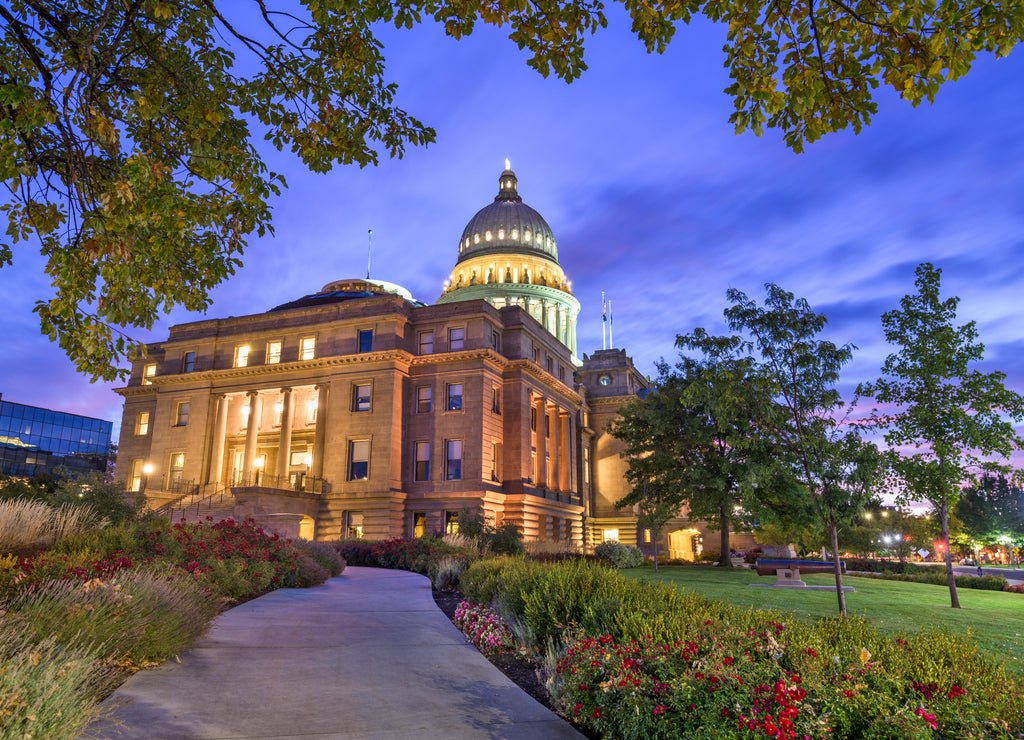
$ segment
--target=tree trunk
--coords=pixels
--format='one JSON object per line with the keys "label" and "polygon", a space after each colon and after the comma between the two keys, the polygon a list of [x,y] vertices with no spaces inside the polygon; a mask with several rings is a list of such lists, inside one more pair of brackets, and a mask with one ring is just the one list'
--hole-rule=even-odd
{"label": "tree trunk", "polygon": [[845,594],[843,589],[843,585],[840,556],[838,549],[838,535],[837,526],[834,522],[828,524],[829,535],[832,552],[835,579],[839,612],[842,617],[847,617],[847,610],[845,602]]}
{"label": "tree trunk", "polygon": [[654,531],[653,534],[654,563],[654,569],[657,574],[658,571],[658,540],[660,535],[660,531]]}
{"label": "tree trunk", "polygon": [[947,580],[950,593],[951,604],[951,608],[961,608],[959,601],[952,564],[952,557],[949,539],[948,516],[947,506],[940,506],[939,511],[941,526],[941,537],[945,547],[945,561]]}
{"label": "tree trunk", "polygon": [[720,554],[719,565],[722,567],[732,567],[730,552],[730,531],[729,526],[730,522],[730,518],[727,504],[723,504],[720,510]]}

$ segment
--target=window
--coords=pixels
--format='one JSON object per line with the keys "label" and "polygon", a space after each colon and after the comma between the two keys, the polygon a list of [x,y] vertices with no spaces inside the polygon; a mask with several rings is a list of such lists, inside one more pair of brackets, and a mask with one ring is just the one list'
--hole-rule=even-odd
{"label": "window", "polygon": [[530,415],[530,422],[531,430],[535,432],[537,428],[538,410],[536,406],[531,406]]}
{"label": "window", "polygon": [[553,359],[549,356],[546,360],[546,366],[548,374],[553,374]]}
{"label": "window", "polygon": [[561,366],[560,365],[558,372],[558,374],[560,382],[565,383],[565,368]]}
{"label": "window", "polygon": [[359,412],[370,411],[371,399],[371,384],[358,384],[353,386],[353,391],[352,412]]}
{"label": "window", "polygon": [[652,536],[651,533],[651,529],[645,528],[643,531],[643,539],[644,543],[651,543]]}
{"label": "window", "polygon": [[460,411],[463,407],[463,383],[452,383],[447,385],[447,394],[446,409],[449,411]]}
{"label": "window", "polygon": [[603,541],[612,541],[610,540],[619,541],[619,529],[603,529]]}
{"label": "window", "polygon": [[448,351],[458,351],[464,349],[464,328],[461,327],[457,328],[448,328]]}
{"label": "window", "polygon": [[138,492],[142,489],[143,465],[143,459],[133,459],[131,465],[129,479],[129,490],[133,492]]}
{"label": "window", "polygon": [[551,435],[551,418],[546,412],[544,415],[544,433],[546,438],[550,439]]}
{"label": "window", "polygon": [[156,377],[157,365],[154,363],[144,365],[143,370],[142,385],[149,385],[153,383],[152,378]]}
{"label": "window", "polygon": [[316,341],[316,337],[303,337],[300,342],[300,360],[310,360],[315,358]]}
{"label": "window", "polygon": [[181,488],[184,467],[185,457],[183,453],[176,453],[171,455],[168,476],[168,490],[173,491],[177,491]]}
{"label": "window", "polygon": [[589,447],[584,447],[583,452],[583,475],[584,483],[589,486],[590,480],[590,451]]}
{"label": "window", "polygon": [[445,534],[458,534],[459,530],[458,516],[458,512],[445,511]]}
{"label": "window", "polygon": [[431,331],[419,332],[419,355],[426,355],[433,354],[433,332]]}
{"label": "window", "polygon": [[425,535],[426,517],[426,512],[414,512],[412,522],[412,532],[414,538],[421,538]]}
{"label": "window", "polygon": [[417,387],[417,413],[429,413],[432,409],[432,388],[429,386]]}
{"label": "window", "polygon": [[194,371],[196,352],[194,351],[188,351],[183,353],[182,357],[181,370],[182,373],[190,373]]}
{"label": "window", "polygon": [[502,459],[502,447],[500,442],[492,442],[492,453],[491,476],[491,480],[496,482],[501,480],[499,472]]}
{"label": "window", "polygon": [[363,353],[372,351],[373,335],[373,329],[364,329],[358,331],[358,352]]}
{"label": "window", "polygon": [[284,396],[279,396],[273,407],[273,425],[276,427],[281,427],[282,422],[284,403]]}
{"label": "window", "polygon": [[183,427],[188,425],[190,402],[178,402],[176,408],[176,420],[174,426],[179,427]]}
{"label": "window", "polygon": [[249,350],[250,349],[248,345],[240,345],[235,348],[234,367],[244,367],[248,366]]}
{"label": "window", "polygon": [[430,479],[430,442],[415,442],[415,461],[414,480],[419,481],[426,481]]}
{"label": "window", "polygon": [[461,472],[462,456],[462,440],[445,440],[446,455],[445,480],[458,480],[462,478]]}
{"label": "window", "polygon": [[532,348],[533,362],[539,364],[540,356],[540,349],[535,346]]}
{"label": "window", "polygon": [[266,358],[266,364],[277,364],[281,362],[282,341],[272,341],[267,343]]}
{"label": "window", "polygon": [[501,415],[501,397],[500,388],[496,387],[492,387],[492,413]]}
{"label": "window", "polygon": [[135,436],[143,436],[148,434],[149,420],[150,413],[147,411],[142,411],[137,414],[135,429]]}
{"label": "window", "polygon": [[361,539],[363,536],[363,512],[346,512],[343,517],[345,521],[345,529],[347,537],[351,539]]}
{"label": "window", "polygon": [[370,444],[369,440],[361,440],[359,441],[351,441],[349,445],[349,480],[365,480],[369,478],[369,458]]}
{"label": "window", "polygon": [[496,331],[492,331],[491,336],[491,348],[497,351],[500,351],[500,334]]}

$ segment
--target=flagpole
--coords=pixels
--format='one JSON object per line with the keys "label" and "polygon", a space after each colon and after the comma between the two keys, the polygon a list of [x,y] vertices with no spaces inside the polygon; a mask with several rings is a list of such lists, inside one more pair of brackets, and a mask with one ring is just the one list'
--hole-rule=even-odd
{"label": "flagpole", "polygon": [[612,336],[613,329],[613,325],[612,306],[610,298],[608,304],[608,315],[609,337],[609,349],[614,349],[614,342]]}
{"label": "flagpole", "polygon": [[372,229],[368,229],[368,247],[367,270],[367,280],[371,279],[370,278],[370,266],[372,243]]}
{"label": "flagpole", "polygon": [[607,304],[606,303],[604,290],[602,293],[602,350],[607,349],[606,334]]}

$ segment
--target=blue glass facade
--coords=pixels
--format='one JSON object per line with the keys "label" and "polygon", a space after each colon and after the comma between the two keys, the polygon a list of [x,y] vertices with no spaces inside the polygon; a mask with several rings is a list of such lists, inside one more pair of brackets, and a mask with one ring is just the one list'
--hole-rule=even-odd
{"label": "blue glass facade", "polygon": [[73,471],[84,472],[105,470],[112,432],[112,422],[93,418],[0,400],[0,472],[7,475],[29,476],[63,467]]}

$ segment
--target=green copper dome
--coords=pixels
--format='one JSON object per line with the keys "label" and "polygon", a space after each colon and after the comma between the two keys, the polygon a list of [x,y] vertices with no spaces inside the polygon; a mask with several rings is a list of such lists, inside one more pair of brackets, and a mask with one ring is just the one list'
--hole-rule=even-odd
{"label": "green copper dome", "polygon": [[557,248],[552,230],[540,214],[523,202],[517,191],[517,177],[506,163],[506,168],[499,177],[499,191],[493,202],[476,213],[465,228],[460,241],[457,264],[471,258],[491,254],[518,254],[543,257],[557,262]]}

